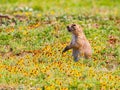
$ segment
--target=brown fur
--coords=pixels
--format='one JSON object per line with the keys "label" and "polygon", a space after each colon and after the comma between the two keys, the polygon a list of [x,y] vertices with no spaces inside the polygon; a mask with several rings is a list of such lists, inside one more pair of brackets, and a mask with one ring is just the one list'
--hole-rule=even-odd
{"label": "brown fur", "polygon": [[92,56],[92,52],[91,47],[89,42],[85,36],[85,34],[84,34],[82,29],[79,25],[75,24],[70,24],[72,25],[67,26],[68,31],[72,33],[72,39],[70,45],[66,46],[63,51],[62,53],[66,52],[68,50],[72,49],[73,51],[72,55],[73,55],[75,61],[78,61],[79,57],[83,57],[82,56],[86,58],[87,59],[88,59]]}

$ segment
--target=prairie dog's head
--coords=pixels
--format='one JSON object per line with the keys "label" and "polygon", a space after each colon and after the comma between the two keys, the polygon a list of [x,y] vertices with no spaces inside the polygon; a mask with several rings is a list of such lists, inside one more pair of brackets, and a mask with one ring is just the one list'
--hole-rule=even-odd
{"label": "prairie dog's head", "polygon": [[67,26],[67,30],[75,35],[79,35],[77,34],[81,33],[82,30],[79,25],[75,24],[71,24]]}

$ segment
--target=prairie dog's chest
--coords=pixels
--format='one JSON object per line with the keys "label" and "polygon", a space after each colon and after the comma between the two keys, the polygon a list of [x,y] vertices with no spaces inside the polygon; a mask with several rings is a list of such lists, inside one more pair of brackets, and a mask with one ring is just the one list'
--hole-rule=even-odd
{"label": "prairie dog's chest", "polygon": [[76,43],[77,37],[74,35],[72,35],[72,39],[71,43],[74,44]]}

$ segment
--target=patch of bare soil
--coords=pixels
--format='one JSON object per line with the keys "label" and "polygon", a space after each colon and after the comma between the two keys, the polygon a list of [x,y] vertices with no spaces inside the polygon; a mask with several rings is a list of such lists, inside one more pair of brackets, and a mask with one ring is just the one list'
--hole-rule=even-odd
{"label": "patch of bare soil", "polygon": [[21,57],[27,55],[25,54],[30,54],[35,55],[41,53],[41,50],[33,50],[25,51],[25,50],[18,53],[17,54],[13,52],[13,51],[10,47],[10,51],[8,52],[0,52],[0,56],[2,56],[4,58],[8,58],[14,56],[20,56]]}
{"label": "patch of bare soil", "polygon": [[108,42],[109,42],[110,45],[113,45],[117,43],[118,42],[118,38],[114,36],[110,35],[109,38]]}
{"label": "patch of bare soil", "polygon": [[0,26],[6,22],[10,22],[9,23],[10,26],[14,26],[15,25],[17,20],[21,22],[23,21],[27,21],[28,19],[28,17],[24,15],[13,15],[15,16],[7,15],[0,15]]}
{"label": "patch of bare soil", "polygon": [[16,88],[12,86],[4,85],[0,85],[0,90],[16,90]]}

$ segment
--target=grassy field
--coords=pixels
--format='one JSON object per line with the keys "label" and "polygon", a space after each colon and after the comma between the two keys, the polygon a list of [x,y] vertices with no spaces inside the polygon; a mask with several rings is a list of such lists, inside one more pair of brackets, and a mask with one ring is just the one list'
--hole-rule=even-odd
{"label": "grassy field", "polygon": [[[0,0],[0,61],[0,90],[32,90],[120,90],[120,0]],[[73,52],[69,51],[62,55],[62,51],[66,45],[70,42],[71,38],[71,34],[67,31],[66,26],[72,23],[76,23],[82,26],[85,34],[91,44],[93,52],[92,60],[81,59],[77,62],[73,62],[72,53]]]}

